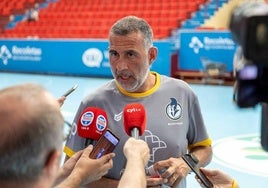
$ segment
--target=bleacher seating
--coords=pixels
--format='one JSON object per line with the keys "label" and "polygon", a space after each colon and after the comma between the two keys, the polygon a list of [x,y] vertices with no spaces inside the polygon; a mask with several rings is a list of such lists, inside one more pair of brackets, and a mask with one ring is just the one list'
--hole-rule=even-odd
{"label": "bleacher seating", "polygon": [[21,1],[15,0],[1,0],[0,3],[0,32],[3,32],[4,29],[9,22],[12,21],[12,16],[14,20],[14,15],[24,15],[26,10],[34,7],[36,3],[42,3],[46,0],[19,0]]}
{"label": "bleacher seating", "polygon": [[119,0],[115,0],[112,2],[105,0],[81,0],[77,1],[73,0],[23,0],[19,1],[13,0],[1,0],[7,2],[0,4],[1,7],[8,2],[14,2],[7,4],[14,7],[7,10],[2,10],[1,15],[15,14],[17,13],[7,11],[16,8],[23,12],[25,9],[26,2],[34,4],[35,2],[40,1],[49,2],[47,6],[39,9],[39,20],[34,22],[29,22],[25,21],[17,22],[15,28],[5,28],[0,34],[0,38],[24,38],[28,37],[49,38],[107,38],[107,34],[110,27],[117,19],[130,14],[145,18],[153,27],[155,38],[160,39],[166,38],[170,35],[172,30],[180,27],[181,23],[192,15],[192,13],[198,10],[200,5],[205,3],[208,0],[194,0],[190,1],[180,0],[172,0],[168,1],[162,0],[131,0],[127,1]]}
{"label": "bleacher seating", "polygon": [[[214,15],[222,6],[228,2],[228,0],[210,0],[200,6],[199,10],[193,13],[191,17],[183,22],[181,28],[186,29],[199,29],[204,25],[205,21],[209,19],[214,16]],[[206,28],[208,28],[207,26]]]}
{"label": "bleacher seating", "polygon": [[235,7],[239,6],[239,4],[249,2],[256,1],[265,2],[265,0],[234,0],[230,1],[226,0],[211,0],[210,4],[209,4],[207,9],[210,10],[216,7],[217,7],[217,11],[213,10],[209,12],[213,12],[213,14],[211,16],[204,20],[204,22],[200,25],[198,29],[205,29],[224,30],[228,30],[229,28],[229,22],[231,18],[231,14],[232,12]]}

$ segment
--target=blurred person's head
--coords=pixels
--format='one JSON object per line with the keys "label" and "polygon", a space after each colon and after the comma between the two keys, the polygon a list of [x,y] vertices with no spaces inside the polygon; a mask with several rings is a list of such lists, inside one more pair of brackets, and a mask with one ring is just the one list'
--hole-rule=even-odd
{"label": "blurred person's head", "polygon": [[57,101],[53,96],[40,86],[35,84],[21,84],[0,90],[0,130],[1,134],[0,141],[0,183],[1,187],[51,187],[59,167],[63,140],[63,118],[61,114],[59,105]]}

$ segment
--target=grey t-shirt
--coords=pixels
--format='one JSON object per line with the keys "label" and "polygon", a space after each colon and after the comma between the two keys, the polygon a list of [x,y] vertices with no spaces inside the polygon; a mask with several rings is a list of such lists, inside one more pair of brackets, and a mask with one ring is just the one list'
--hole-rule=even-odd
{"label": "grey t-shirt", "polygon": [[[112,80],[83,99],[78,110],[73,123],[73,128],[67,140],[64,150],[67,155],[70,156],[77,151],[84,148],[84,139],[78,136],[76,129],[77,120],[85,108],[95,106],[104,109],[108,116],[108,127],[120,138],[120,142],[115,150],[116,156],[113,160],[113,167],[106,176],[108,177],[118,179],[120,178],[120,173],[124,168],[126,160],[123,154],[123,145],[129,136],[125,132],[123,124],[123,110],[126,104],[131,103],[140,103],[145,107],[147,120],[145,133],[140,138],[148,143],[150,150],[150,158],[147,166],[149,166],[160,160],[165,160],[171,157],[179,157],[186,153],[191,145],[195,145],[201,142],[205,146],[212,144],[208,135],[204,124],[197,97],[187,83],[181,80],[172,78],[154,73],[157,78],[155,86],[145,93],[129,93],[117,86],[115,80]],[[186,187],[186,183],[184,179],[178,187],[181,188]]]}

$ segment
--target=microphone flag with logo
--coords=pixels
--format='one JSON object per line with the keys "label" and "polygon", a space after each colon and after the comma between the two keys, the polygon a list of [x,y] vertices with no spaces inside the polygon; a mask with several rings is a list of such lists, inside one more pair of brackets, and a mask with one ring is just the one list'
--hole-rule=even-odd
{"label": "microphone flag with logo", "polygon": [[145,109],[143,105],[139,103],[130,103],[126,105],[123,112],[124,120],[124,127],[125,131],[128,135],[133,137],[137,139],[139,139],[139,135],[140,136],[144,133],[146,126],[146,113]]}
{"label": "microphone flag with logo", "polygon": [[97,107],[87,107],[82,113],[79,118],[78,121],[77,127],[78,131],[78,135],[83,138],[86,138],[85,145],[86,148],[89,144],[92,144],[94,140],[98,140],[108,127],[108,120],[106,112],[102,109]]}
{"label": "microphone flag with logo", "polygon": [[[146,127],[146,113],[145,109],[143,105],[139,103],[128,103],[130,104],[126,104],[123,111],[123,123],[126,134],[138,140],[140,135],[141,137],[144,132]],[[120,172],[121,177],[122,176],[124,172],[125,168],[123,168]],[[124,167],[126,166],[126,161],[124,161],[125,163]]]}

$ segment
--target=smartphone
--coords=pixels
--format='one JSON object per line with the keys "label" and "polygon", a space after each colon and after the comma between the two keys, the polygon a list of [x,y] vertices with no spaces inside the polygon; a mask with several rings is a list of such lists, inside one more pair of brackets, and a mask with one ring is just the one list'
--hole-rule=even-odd
{"label": "smartphone", "polygon": [[182,156],[182,158],[187,164],[196,175],[199,178],[206,188],[213,188],[213,185],[209,180],[198,167],[197,165],[198,161],[198,159],[194,156],[191,154],[186,154]]}
{"label": "smartphone", "polygon": [[97,159],[101,157],[106,154],[113,152],[113,151],[118,144],[120,140],[111,130],[107,129],[102,135],[99,139],[96,144],[93,148],[92,152],[91,152],[89,157],[95,159]]}
{"label": "smartphone", "polygon": [[78,84],[75,85],[63,94],[62,96],[66,97],[74,91],[78,86]]}

